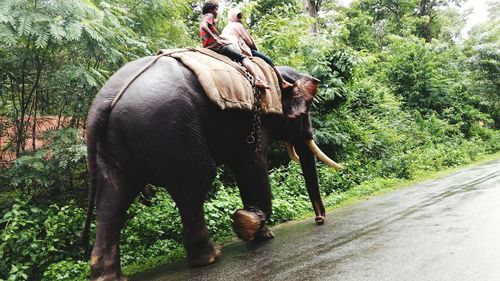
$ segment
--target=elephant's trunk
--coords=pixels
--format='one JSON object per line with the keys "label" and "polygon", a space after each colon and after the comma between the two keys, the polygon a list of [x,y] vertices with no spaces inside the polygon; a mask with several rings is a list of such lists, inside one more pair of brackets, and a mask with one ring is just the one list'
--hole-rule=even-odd
{"label": "elephant's trunk", "polygon": [[307,140],[305,143],[296,145],[300,155],[300,158],[296,152],[293,145],[286,143],[287,150],[290,157],[293,161],[300,163],[306,183],[307,190],[316,215],[315,221],[316,219],[317,224],[323,224],[324,222],[325,211],[319,190],[319,186],[314,156],[315,156],[325,164],[337,170],[342,170],[344,167],[337,163],[324,154],[315,143],[313,140]]}
{"label": "elephant's trunk", "polygon": [[314,155],[309,149],[304,142],[301,143],[295,143],[294,145],[300,158],[299,158],[309,197],[312,203],[315,213],[316,217],[315,219],[317,224],[324,224],[325,210],[320,193],[316,167],[316,163]]}

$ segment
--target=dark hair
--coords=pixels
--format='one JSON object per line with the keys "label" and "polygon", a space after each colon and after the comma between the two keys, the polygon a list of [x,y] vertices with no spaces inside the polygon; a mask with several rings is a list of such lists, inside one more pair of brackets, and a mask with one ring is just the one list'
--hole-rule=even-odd
{"label": "dark hair", "polygon": [[211,11],[216,8],[218,8],[218,4],[213,2],[205,2],[202,8],[202,14],[205,15],[205,14],[210,12]]}

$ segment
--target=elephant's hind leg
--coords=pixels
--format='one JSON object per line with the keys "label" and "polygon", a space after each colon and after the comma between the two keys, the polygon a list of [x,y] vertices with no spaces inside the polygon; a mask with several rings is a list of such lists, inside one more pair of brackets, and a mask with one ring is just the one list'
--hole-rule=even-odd
{"label": "elephant's hind leg", "polygon": [[[183,225],[184,244],[187,254],[187,260],[190,266],[203,266],[213,263],[221,254],[220,246],[213,243],[210,239],[204,216],[203,202],[206,198],[208,190],[211,185],[211,179],[206,181],[189,179],[179,185],[183,188],[177,189],[181,192],[170,192],[179,210]],[[215,177],[215,167],[213,173]]]}
{"label": "elephant's hind leg", "polygon": [[96,281],[124,281],[128,279],[123,276],[121,271],[119,253],[119,243],[121,230],[124,224],[127,210],[136,196],[143,186],[137,184],[133,184],[131,180],[124,177],[121,172],[111,168],[104,168],[98,180],[96,199],[96,209],[97,213],[96,226],[96,237],[91,256],[91,280]]}

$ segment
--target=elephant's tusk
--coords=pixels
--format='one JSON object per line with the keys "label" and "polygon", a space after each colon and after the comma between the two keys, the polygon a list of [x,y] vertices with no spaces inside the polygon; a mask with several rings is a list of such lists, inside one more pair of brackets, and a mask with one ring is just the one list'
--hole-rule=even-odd
{"label": "elephant's tusk", "polygon": [[291,144],[287,142],[286,145],[287,151],[291,159],[297,163],[300,164],[299,156],[296,153],[294,148]]}
{"label": "elephant's tusk", "polygon": [[309,148],[314,155],[321,161],[330,167],[331,167],[337,170],[343,170],[344,168],[343,166],[337,163],[324,154],[320,149],[315,143],[313,140],[308,140],[306,143]]}

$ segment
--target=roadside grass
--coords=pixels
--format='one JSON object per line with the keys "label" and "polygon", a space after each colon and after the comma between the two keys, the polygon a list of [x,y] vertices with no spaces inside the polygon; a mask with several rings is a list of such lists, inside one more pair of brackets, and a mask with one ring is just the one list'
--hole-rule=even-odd
{"label": "roadside grass", "polygon": [[[379,178],[366,182],[354,187],[347,191],[338,193],[334,193],[323,199],[326,206],[327,212],[354,204],[360,201],[369,199],[392,191],[406,188],[422,182],[443,177],[464,169],[494,160],[500,159],[500,152],[497,153],[481,157],[469,163],[437,171],[430,172],[428,171],[421,171],[415,175],[410,179],[397,179],[391,178],[387,179]],[[296,222],[310,218],[314,216],[314,211],[309,211],[308,213],[292,222]],[[276,226],[280,227],[281,225]]]}
{"label": "roadside grass", "polygon": [[[481,157],[470,163],[432,172],[421,172],[407,180],[390,178],[386,179],[380,178],[364,182],[344,192],[335,192],[324,198],[325,205],[328,212],[354,204],[360,201],[369,199],[392,191],[406,188],[425,181],[435,179],[449,175],[463,169],[493,160],[500,159],[500,151],[494,154]],[[185,252],[183,248],[178,248],[166,255],[162,255],[149,258],[138,263],[131,264],[123,267],[123,271],[125,275],[130,276],[150,270],[158,266],[181,260],[185,258]],[[315,215],[311,208],[307,208],[307,210],[301,210],[293,220],[286,222],[277,224],[272,226],[273,229],[281,228],[291,224],[300,222],[314,217]],[[214,239],[219,243],[224,245],[239,240],[235,235],[227,235]]]}
{"label": "roadside grass", "polygon": [[144,272],[152,269],[161,265],[173,262],[178,261],[184,258],[186,254],[184,248],[180,247],[172,251],[167,255],[162,255],[148,258],[144,260],[140,263],[134,263],[130,265],[121,267],[125,276],[130,276]]}

